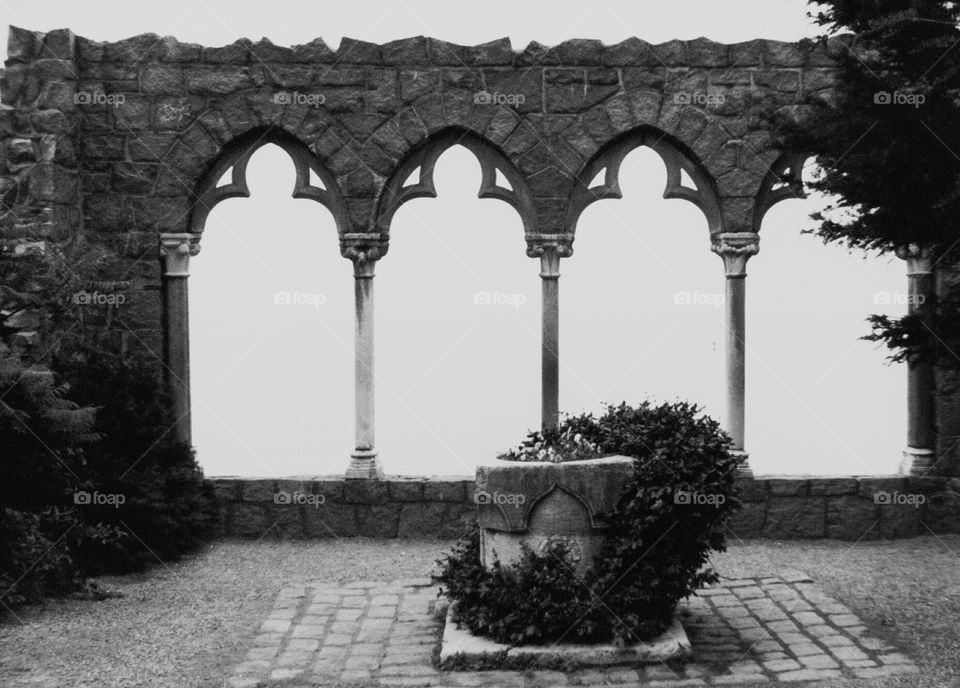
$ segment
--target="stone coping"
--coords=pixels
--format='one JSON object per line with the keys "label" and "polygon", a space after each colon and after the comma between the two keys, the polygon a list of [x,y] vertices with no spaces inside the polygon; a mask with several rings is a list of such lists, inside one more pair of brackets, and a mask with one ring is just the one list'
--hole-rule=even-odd
{"label": "stone coping", "polygon": [[654,664],[688,659],[693,655],[690,641],[679,619],[675,618],[669,628],[656,638],[624,647],[618,647],[611,643],[584,644],[580,643],[554,643],[547,645],[512,646],[474,635],[468,629],[459,627],[453,620],[454,605],[450,604],[447,610],[439,657],[439,666],[444,669],[459,670],[528,668],[534,663],[540,668],[559,668],[567,670],[577,667]]}

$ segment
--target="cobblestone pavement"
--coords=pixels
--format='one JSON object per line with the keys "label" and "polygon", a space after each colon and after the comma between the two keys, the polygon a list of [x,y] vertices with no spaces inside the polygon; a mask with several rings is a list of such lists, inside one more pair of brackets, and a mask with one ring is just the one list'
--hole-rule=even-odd
{"label": "cobblestone pavement", "polygon": [[282,590],[272,613],[263,622],[246,657],[226,681],[228,688],[253,688],[257,686],[440,686],[523,687],[639,685],[646,686],[710,686],[747,683],[796,682],[832,678],[873,678],[920,671],[910,658],[873,634],[850,609],[828,596],[802,574],[777,577],[727,579],[681,604],[681,617],[694,649],[694,660],[681,669],[660,665],[577,670],[565,673],[557,671],[439,671],[433,664],[443,623],[435,612],[437,589],[425,578],[388,583],[362,582],[333,586],[322,583]]}

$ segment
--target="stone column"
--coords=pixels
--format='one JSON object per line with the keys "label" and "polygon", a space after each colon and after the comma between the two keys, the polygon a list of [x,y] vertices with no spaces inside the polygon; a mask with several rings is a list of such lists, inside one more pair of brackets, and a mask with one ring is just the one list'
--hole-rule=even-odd
{"label": "stone column", "polygon": [[200,251],[199,235],[190,233],[168,233],[160,235],[160,254],[164,262],[163,283],[164,344],[165,386],[171,400],[175,422],[174,435],[179,442],[191,444],[191,417],[190,394],[188,291],[189,260]]}
{"label": "stone column", "polygon": [[386,251],[373,242],[379,239],[379,235],[347,234],[344,238],[343,255],[352,261],[354,266],[355,290],[355,448],[345,475],[347,479],[383,478],[383,474],[375,447],[375,404],[374,351],[374,264]]}
{"label": "stone column", "polygon": [[564,235],[535,235],[528,237],[527,255],[531,257],[539,257],[541,264],[542,291],[541,370],[541,421],[543,429],[556,428],[558,424],[559,408],[559,268],[560,258],[572,255],[572,236]]}
{"label": "stone column", "polygon": [[744,445],[745,423],[745,293],[746,264],[749,258],[759,251],[759,236],[752,232],[729,232],[718,234],[711,249],[723,259],[726,278],[725,296],[726,312],[726,355],[727,415],[726,430],[731,437],[733,451],[743,457],[740,474],[752,477]]}
{"label": "stone column", "polygon": [[[908,422],[907,433],[907,446],[903,452],[899,472],[908,475],[925,475],[935,462],[935,381],[933,363],[925,362],[908,362],[907,401]],[[912,244],[896,251],[897,256],[906,261],[908,284],[908,313],[915,314],[919,306],[931,298],[934,290],[930,253],[928,249]]]}

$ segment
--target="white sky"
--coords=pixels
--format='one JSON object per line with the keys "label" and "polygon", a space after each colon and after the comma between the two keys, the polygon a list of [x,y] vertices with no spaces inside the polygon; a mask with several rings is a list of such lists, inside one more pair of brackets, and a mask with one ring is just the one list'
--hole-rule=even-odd
{"label": "white sky", "polygon": [[[268,146],[257,153],[248,170],[252,198],[226,201],[211,214],[191,279],[191,333],[195,439],[200,461],[208,473],[272,476],[339,473],[345,469],[353,441],[353,292],[351,264],[339,256],[334,225],[326,210],[310,201],[290,199],[294,170],[281,150]],[[390,252],[378,265],[376,281],[377,442],[385,472],[407,474],[471,474],[477,462],[505,450],[539,422],[539,265],[525,256],[519,219],[506,203],[478,200],[479,166],[466,150],[456,147],[441,157],[436,174],[439,197],[407,203],[394,219]],[[876,306],[875,294],[905,291],[904,265],[896,259],[864,259],[801,233],[814,201],[787,201],[770,211],[761,230],[761,251],[748,265],[747,447],[756,473],[893,473],[905,442],[905,370],[885,365],[883,352],[857,338],[867,332],[865,317],[872,312],[902,313],[904,306]],[[688,398],[724,418],[723,309],[715,305],[676,305],[674,296],[682,291],[708,303],[724,290],[722,262],[710,252],[705,220],[695,207],[681,200],[663,201],[664,167],[655,154],[644,148],[629,155],[622,173],[623,199],[595,203],[580,219],[574,256],[561,262],[561,411],[599,410],[601,401]],[[748,2],[437,2],[269,3],[268,7],[234,2],[36,2],[29,4],[0,0],[6,22],[38,31],[64,27],[94,40],[116,40],[149,31],[215,47],[245,36],[288,46],[322,36],[333,49],[344,35],[379,43],[420,33],[467,45],[509,36],[518,50],[532,40],[551,45],[572,37],[598,38],[611,44],[635,35],[651,42],[703,36],[730,43],[758,37],[793,40],[818,33],[805,17],[806,3],[763,0]],[[315,305],[275,305],[278,290],[311,295]],[[495,293],[510,304],[477,305],[476,292]]]}

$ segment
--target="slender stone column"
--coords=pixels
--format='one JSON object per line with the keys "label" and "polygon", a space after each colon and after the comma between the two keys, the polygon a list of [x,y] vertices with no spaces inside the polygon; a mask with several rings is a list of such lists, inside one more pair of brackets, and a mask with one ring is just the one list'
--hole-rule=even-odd
{"label": "slender stone column", "polygon": [[558,424],[559,406],[559,271],[560,258],[572,255],[572,236],[564,235],[536,235],[528,237],[529,244],[527,251],[528,256],[541,258],[542,294],[541,397],[541,421],[543,429],[556,428]]}
{"label": "slender stone column", "polygon": [[747,259],[759,251],[759,236],[752,232],[730,232],[719,234],[711,249],[723,259],[726,278],[725,298],[726,308],[726,369],[727,391],[727,431],[733,441],[732,449],[744,458],[739,472],[746,476],[753,476],[747,460],[744,443],[745,427],[745,284]]}
{"label": "slender stone column", "polygon": [[[908,417],[907,446],[903,452],[899,472],[908,475],[925,475],[935,462],[935,387],[934,368],[931,362],[909,362],[908,367],[907,398]],[[914,314],[920,305],[932,297],[934,289],[930,253],[928,249],[912,244],[896,250],[897,256],[906,261],[908,282],[908,313]]]}
{"label": "slender stone column", "polygon": [[171,401],[175,421],[174,434],[178,441],[189,444],[191,440],[188,292],[189,259],[200,251],[199,235],[190,233],[168,233],[160,235],[160,254],[164,262],[163,283],[164,343],[165,385]]}
{"label": "slender stone column", "polygon": [[370,244],[371,237],[362,234],[348,235],[344,236],[348,243],[342,250],[343,255],[354,263],[355,291],[355,450],[351,455],[351,460],[345,475],[347,479],[383,478],[383,474],[375,447],[375,389],[374,366],[374,269],[376,261],[386,252],[380,247]]}

